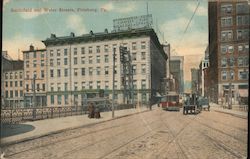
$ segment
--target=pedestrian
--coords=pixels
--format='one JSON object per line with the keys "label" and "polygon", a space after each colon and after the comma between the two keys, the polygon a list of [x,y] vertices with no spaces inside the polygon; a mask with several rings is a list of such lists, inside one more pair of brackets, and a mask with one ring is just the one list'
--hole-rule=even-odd
{"label": "pedestrian", "polygon": [[102,116],[100,116],[100,111],[98,107],[95,107],[94,112],[94,116],[97,120],[98,119]]}
{"label": "pedestrian", "polygon": [[95,110],[94,105],[93,103],[89,103],[88,108],[89,115],[87,116],[90,118],[94,118],[94,108]]}

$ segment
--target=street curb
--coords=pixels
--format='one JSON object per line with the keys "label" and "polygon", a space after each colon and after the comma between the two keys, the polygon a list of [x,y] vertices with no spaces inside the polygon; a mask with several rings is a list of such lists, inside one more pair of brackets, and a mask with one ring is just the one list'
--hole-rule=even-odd
{"label": "street curb", "polygon": [[248,116],[244,116],[236,114],[223,111],[219,110],[213,110],[213,111],[221,113],[227,114],[240,118],[244,119],[248,119]]}
{"label": "street curb", "polygon": [[94,123],[91,123],[83,125],[67,128],[55,131],[50,132],[45,134],[39,135],[34,136],[25,138],[19,140],[7,142],[3,142],[2,144],[2,141],[0,147],[4,147],[20,143],[36,139],[52,135],[61,133],[62,132],[76,129],[88,127],[99,124],[103,123],[117,119],[118,119],[134,115],[147,112],[153,110],[144,110],[142,111],[130,114],[128,114],[116,117],[102,121]]}

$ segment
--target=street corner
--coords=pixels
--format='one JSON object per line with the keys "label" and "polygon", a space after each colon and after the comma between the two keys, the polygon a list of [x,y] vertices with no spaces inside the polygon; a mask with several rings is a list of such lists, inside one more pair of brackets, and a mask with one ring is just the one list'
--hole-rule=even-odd
{"label": "street corner", "polygon": [[36,128],[32,125],[28,124],[4,124],[3,123],[2,128],[1,138],[4,138],[13,136],[26,133],[34,130]]}

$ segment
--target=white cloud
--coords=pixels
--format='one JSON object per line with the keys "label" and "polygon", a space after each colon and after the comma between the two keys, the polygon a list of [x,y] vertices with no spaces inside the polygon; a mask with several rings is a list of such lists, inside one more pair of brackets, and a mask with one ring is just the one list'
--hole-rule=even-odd
{"label": "white cloud", "polygon": [[7,51],[10,56],[14,59],[17,59],[18,57],[18,51],[19,49],[19,54],[22,59],[23,55],[22,57],[22,51],[30,49],[29,48],[30,44],[31,44],[36,48],[42,49],[46,47],[44,45],[41,41],[41,39],[39,39],[35,38],[32,34],[28,35],[24,35],[18,34],[20,35],[17,35],[11,39],[7,40],[3,40],[2,42],[2,46],[3,46],[2,50]]}
{"label": "white cloud", "polygon": [[[204,7],[200,5],[199,6],[196,12],[196,15],[201,16],[207,16],[208,12],[207,8]],[[187,5],[187,9],[192,12],[194,12],[197,6],[196,4],[192,4],[190,3]]]}
{"label": "white cloud", "polygon": [[20,15],[23,19],[31,19],[44,14],[45,14],[49,13],[43,10],[40,11],[40,12],[32,10],[32,12],[21,12]]}
{"label": "white cloud", "polygon": [[71,15],[69,16],[68,17],[66,23],[67,23],[67,27],[78,34],[80,34],[87,33],[87,30],[83,22],[83,18],[81,16],[77,15]]}
{"label": "white cloud", "polygon": [[107,3],[101,6],[101,8],[102,8],[108,11],[111,11],[119,13],[128,13],[133,11],[136,10],[136,4],[133,2],[126,3],[124,6],[124,3],[116,3],[117,5],[116,4],[115,6],[113,2],[108,2],[110,3]]}

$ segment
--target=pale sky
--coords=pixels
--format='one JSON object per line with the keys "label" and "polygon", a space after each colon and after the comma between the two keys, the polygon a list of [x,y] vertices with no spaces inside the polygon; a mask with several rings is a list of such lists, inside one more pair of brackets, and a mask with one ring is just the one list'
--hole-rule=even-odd
{"label": "pale sky", "polygon": [[[190,69],[194,67],[198,67],[200,61],[204,54],[206,47],[208,44],[208,25],[207,4],[207,0],[153,0],[155,1],[139,0],[124,1],[118,0],[47,0],[4,0],[3,5],[3,33],[2,38],[3,50],[8,51],[8,53],[13,59],[17,59],[19,49],[21,58],[22,58],[21,51],[28,50],[30,44],[32,44],[36,47],[41,48],[46,48],[41,41],[49,37],[52,32],[58,36],[66,36],[70,34],[70,32],[74,32],[76,36],[87,33],[91,30],[94,32],[103,32],[106,27],[110,32],[113,28],[113,19],[144,15],[147,13],[147,2],[148,4],[148,11],[153,17],[154,28],[158,28],[164,34],[164,40],[171,44],[172,55],[177,55],[184,56],[184,79],[190,81],[191,79],[191,73]],[[184,32],[199,2],[199,6],[197,11],[185,33]],[[59,8],[70,9],[74,9],[75,12],[59,12]],[[32,9],[32,12],[14,12],[16,9]],[[45,12],[43,8],[50,8],[57,11],[52,12]],[[78,8],[84,9],[89,11],[77,12]],[[33,10],[42,8],[41,12],[36,12]],[[161,42],[163,42],[163,36],[158,35]],[[107,11],[102,11],[102,8]]]}

